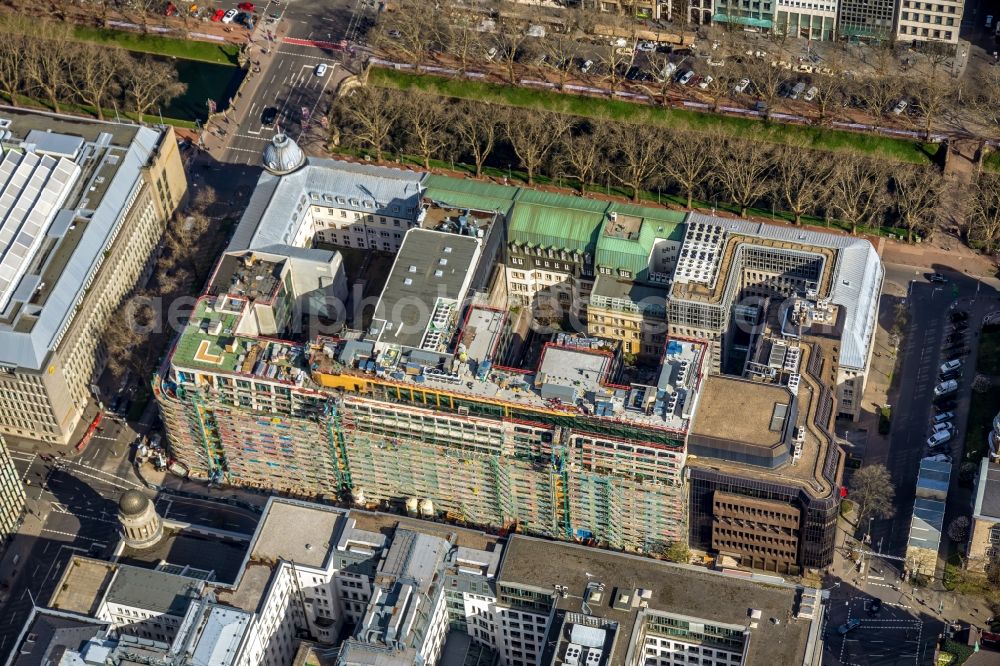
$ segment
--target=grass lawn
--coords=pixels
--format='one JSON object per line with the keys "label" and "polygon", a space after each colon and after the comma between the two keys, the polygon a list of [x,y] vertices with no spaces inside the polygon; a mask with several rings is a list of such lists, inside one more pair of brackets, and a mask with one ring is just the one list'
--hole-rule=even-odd
{"label": "grass lawn", "polygon": [[816,149],[836,151],[853,150],[899,161],[920,164],[930,163],[939,149],[938,145],[816,127],[782,124],[715,114],[666,108],[637,103],[542,90],[410,73],[381,68],[371,68],[367,80],[374,85],[405,90],[415,89],[444,96],[477,100],[512,106],[541,109],[581,116],[645,124],[656,124],[676,129],[703,131],[719,128],[731,134],[749,134],[758,139],[779,143],[790,143]]}
{"label": "grass lawn", "polygon": [[74,29],[74,37],[79,40],[114,45],[131,51],[223,64],[237,65],[239,47],[229,43],[216,43],[165,37],[118,30],[77,25]]}
{"label": "grass lawn", "polygon": [[[93,118],[98,118],[94,106],[69,103],[60,103],[60,112],[65,113],[89,116]],[[49,103],[24,96],[18,96],[17,103],[18,107],[43,109],[49,111],[54,110]],[[164,124],[182,128],[195,129],[198,125],[193,121],[182,120],[165,116],[161,118]],[[161,119],[159,115],[144,114],[143,121],[150,124],[159,124]],[[104,108],[104,120],[113,120],[115,116],[115,110]],[[123,111],[118,111],[123,119],[135,120],[135,114]],[[0,95],[0,99],[9,104],[10,98],[6,95]]]}
{"label": "grass lawn", "polygon": [[989,375],[1000,375],[1000,327],[991,327],[982,329],[977,359],[977,372]]}
{"label": "grass lawn", "polygon": [[965,460],[978,463],[987,452],[988,445],[987,438],[988,434],[992,428],[992,421],[1000,409],[1000,387],[995,386],[984,393],[972,392],[965,441]]}
{"label": "grass lawn", "polygon": [[984,167],[991,171],[1000,172],[1000,151],[996,150],[992,150],[984,159]]}

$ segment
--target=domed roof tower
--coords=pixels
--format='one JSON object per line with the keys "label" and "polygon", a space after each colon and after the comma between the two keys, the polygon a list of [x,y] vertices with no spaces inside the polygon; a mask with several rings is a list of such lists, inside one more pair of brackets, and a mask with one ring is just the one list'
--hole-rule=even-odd
{"label": "domed roof tower", "polygon": [[162,536],[163,530],[162,521],[156,512],[155,507],[147,496],[136,490],[128,490],[120,497],[118,505],[118,518],[121,525],[126,545],[135,549],[141,549],[150,547],[156,544]]}
{"label": "domed roof tower", "polygon": [[265,169],[274,175],[285,175],[291,173],[301,167],[305,162],[305,155],[295,141],[282,132],[280,132],[274,136],[269,144],[265,147],[262,158]]}

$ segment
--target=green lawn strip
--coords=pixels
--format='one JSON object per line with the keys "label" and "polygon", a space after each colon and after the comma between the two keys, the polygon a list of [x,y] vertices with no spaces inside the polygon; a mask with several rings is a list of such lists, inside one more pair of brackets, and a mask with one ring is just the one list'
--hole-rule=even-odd
{"label": "green lawn strip", "polygon": [[239,46],[225,42],[212,42],[159,36],[97,27],[77,25],[74,29],[74,37],[78,40],[118,46],[131,51],[214,63],[235,65],[238,61]]}
{"label": "green lawn strip", "polygon": [[994,418],[1000,410],[1000,388],[992,387],[983,393],[973,391],[970,403],[965,441],[965,461],[978,463],[986,453],[988,445],[987,438],[989,433],[992,429],[992,423]]}
{"label": "green lawn strip", "polygon": [[980,373],[993,376],[1000,375],[1000,327],[992,326],[983,329],[981,334],[977,359],[977,371]]}
{"label": "green lawn strip", "polygon": [[831,151],[853,150],[899,161],[920,164],[930,163],[939,148],[938,144],[928,144],[867,134],[816,127],[785,124],[692,111],[673,109],[617,100],[561,93],[552,91],[417,74],[376,67],[369,70],[368,81],[377,86],[408,90],[414,89],[439,95],[558,112],[587,117],[646,124],[656,124],[675,129],[702,131],[719,128],[729,133],[777,143],[784,143]]}
{"label": "green lawn strip", "polygon": [[[180,128],[197,129],[197,122],[165,117],[155,115],[143,114],[143,122],[150,124],[165,124]],[[94,106],[62,102],[58,113],[87,116],[97,120],[97,114]],[[17,96],[17,106],[21,108],[34,109],[40,109],[46,111],[55,111],[49,102],[23,96]],[[114,120],[116,116],[114,109],[104,109],[104,120]],[[133,113],[120,111],[119,114],[122,119],[135,120],[136,115]],[[0,98],[9,104],[10,100],[8,95],[0,94]]]}
{"label": "green lawn strip", "polygon": [[993,150],[987,154],[983,161],[983,166],[988,170],[996,172],[1000,172],[1000,150]]}

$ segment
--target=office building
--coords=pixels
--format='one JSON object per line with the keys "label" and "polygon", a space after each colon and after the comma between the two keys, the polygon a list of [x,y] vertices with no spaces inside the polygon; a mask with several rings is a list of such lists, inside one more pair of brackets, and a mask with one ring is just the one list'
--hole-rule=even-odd
{"label": "office building", "polygon": [[836,38],[837,7],[837,0],[777,0],[777,12],[774,29],[777,34],[817,41],[829,41]]}
{"label": "office building", "polygon": [[0,552],[7,542],[19,529],[22,523],[25,511],[25,490],[23,480],[14,465],[5,441],[0,436]]}
{"label": "office building", "polygon": [[69,444],[91,395],[91,387],[106,361],[100,338],[109,317],[129,291],[149,273],[150,259],[168,220],[186,195],[187,186],[173,131],[170,127],[144,127],[92,121],[5,108],[0,109],[0,217],[3,221],[0,230],[0,433],[60,444]]}
{"label": "office building", "polygon": [[775,15],[778,9],[777,0],[714,0],[712,22],[718,24],[729,24],[753,32],[769,32],[774,29],[774,23]]}
{"label": "office building", "polygon": [[901,0],[899,3],[896,33],[898,41],[912,42],[915,47],[919,44],[924,48],[939,45],[947,52],[954,54],[958,41],[964,9],[964,2],[952,0],[941,0],[934,2],[926,2],[915,0]]}
{"label": "office building", "polygon": [[[670,666],[693,663],[720,666],[809,665],[821,657],[824,614],[820,591],[767,576],[701,570],[642,557],[516,535],[506,537],[399,516],[271,498],[232,584],[74,557],[47,608],[32,613],[6,666],[28,666],[24,658],[57,647],[68,656],[116,666],[139,662],[153,666],[285,666],[309,653],[323,665],[410,666],[417,663],[471,663],[509,666],[590,664],[594,666]],[[133,585],[146,574],[152,585],[145,601]],[[199,570],[209,570],[213,559],[207,551]]]}
{"label": "office building", "polygon": [[1000,553],[1000,465],[987,457],[981,461],[975,485],[975,491],[972,498],[973,502],[972,522],[966,555],[969,562],[968,567],[980,570],[996,567]]}
{"label": "office building", "polygon": [[[647,373],[623,384],[623,345],[611,329],[590,337],[553,333],[546,344],[529,344],[527,304],[557,284],[594,284],[595,254],[598,284],[626,279],[625,270],[653,284],[672,269],[680,237],[675,214],[597,202],[497,186],[474,188],[464,181],[427,177],[420,198],[403,200],[415,186],[412,174],[381,168],[348,166],[337,176],[309,176],[316,189],[294,194],[300,174],[342,169],[337,161],[309,161],[289,176],[265,175],[225,257],[170,356],[156,388],[173,454],[196,474],[252,487],[277,488],[305,496],[348,496],[360,506],[430,506],[429,513],[468,523],[518,529],[548,536],[591,540],[633,550],[654,550],[685,539],[683,480],[685,432],[696,403],[705,346],[688,340],[668,343],[662,331],[664,306],[644,313],[624,294],[595,297],[594,327],[616,327],[596,317],[659,318],[659,336],[639,348],[640,328],[627,343],[650,360]],[[370,192],[371,210],[390,210],[398,199],[406,229],[370,318],[339,337],[295,333],[291,305],[261,317],[259,304],[288,281],[236,275],[222,267],[233,257],[327,252],[327,265],[338,265],[340,253],[313,249],[317,202]],[[270,207],[274,201],[299,201],[301,214],[283,215]],[[301,281],[290,280],[289,299],[302,301]],[[561,213],[567,234],[547,227]],[[577,209],[559,212],[558,203],[584,201]],[[252,294],[239,285],[275,285]],[[354,195],[344,192],[347,176],[354,178]],[[632,225],[623,232],[608,226],[617,222]],[[337,277],[327,286],[344,294]],[[337,184],[331,195],[319,186]]]}
{"label": "office building", "polygon": [[896,12],[898,3],[894,0],[839,0],[838,7],[837,33],[839,38],[854,42],[881,43],[894,39]]}
{"label": "office building", "polygon": [[[207,288],[154,383],[173,455],[199,477],[309,497],[326,496],[371,509],[390,507],[430,517],[648,553],[685,541],[746,566],[788,573],[830,564],[843,465],[833,426],[835,417],[858,417],[870,358],[883,270],[871,243],[856,238],[691,214],[685,220],[673,212],[329,160],[290,160],[282,175],[266,174]],[[364,275],[370,308],[359,308],[344,234],[316,247],[327,218],[359,221],[394,228],[395,205],[402,237],[380,276]],[[755,499],[753,519],[735,512],[736,497]],[[340,198],[361,210],[318,211]],[[733,422],[734,404],[753,416]]]}
{"label": "office building", "polygon": [[788,573],[827,566],[832,562],[839,506],[842,469],[837,442],[831,431],[830,394],[810,371],[789,383],[766,383],[728,376],[708,376],[701,392],[698,411],[689,434],[689,508],[690,544],[746,567]]}
{"label": "office building", "polygon": [[685,235],[668,300],[669,334],[679,337],[703,339],[711,341],[711,371],[743,376],[772,360],[753,358],[754,350],[773,337],[784,344],[811,346],[819,350],[814,356],[823,358],[834,393],[838,415],[857,420],[873,351],[879,298],[884,272],[877,252],[866,239],[694,214],[689,215]]}

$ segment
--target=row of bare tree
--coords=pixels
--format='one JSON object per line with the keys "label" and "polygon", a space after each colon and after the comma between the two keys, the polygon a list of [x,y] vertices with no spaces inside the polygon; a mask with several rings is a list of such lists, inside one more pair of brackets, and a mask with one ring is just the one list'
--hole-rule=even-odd
{"label": "row of bare tree", "polygon": [[[818,88],[810,103],[794,106],[818,124],[865,114],[878,124],[889,116],[929,135],[944,128],[1000,140],[1000,72],[995,68],[981,68],[965,79],[956,78],[949,64],[952,55],[943,49],[928,49],[912,68],[905,65],[891,46],[870,48],[865,75],[855,71],[855,57],[844,44],[829,49],[822,64],[826,74],[805,75],[774,65],[776,57],[760,50],[770,48],[767,40],[752,39],[744,31],[718,29],[712,59],[726,65],[710,69],[711,79],[703,91],[677,87],[669,53],[653,52],[647,56],[649,81],[630,83],[664,105],[683,96],[708,98],[716,111],[724,98],[733,97],[735,84],[746,77],[751,83],[745,92],[762,102],[765,114],[788,104],[781,95],[802,78]],[[561,88],[572,78],[579,76],[579,64],[589,57],[597,60],[590,76],[598,72],[605,88],[615,91],[625,84],[624,76],[633,61],[631,51],[606,38],[592,38],[596,23],[612,27],[620,34],[631,34],[626,43],[634,43],[639,26],[634,20],[586,10],[581,6],[559,10],[559,24],[544,23],[543,17],[552,13],[538,11],[538,21],[549,29],[544,37],[532,36],[526,29],[525,13],[531,9],[515,5],[516,13],[501,2],[486,1],[439,13],[426,11],[418,0],[397,0],[392,11],[381,16],[372,36],[373,45],[414,65],[417,70],[432,59],[445,60],[462,72],[492,62],[511,86],[525,77],[544,78]],[[889,113],[901,98],[913,101],[903,115]],[[788,38],[784,35],[774,35],[775,48]],[[595,42],[584,51],[581,41]]]}
{"label": "row of bare tree", "polygon": [[943,181],[936,168],[902,164],[854,153],[832,154],[800,146],[778,145],[719,134],[672,131],[660,127],[580,118],[564,114],[502,107],[475,102],[451,100],[421,93],[364,87],[341,99],[334,109],[331,140],[381,159],[388,153],[416,155],[427,169],[433,160],[469,163],[480,178],[486,165],[501,169],[516,160],[529,185],[540,175],[554,181],[575,182],[582,191],[599,183],[614,183],[637,201],[643,193],[661,188],[684,198],[690,208],[695,200],[731,202],[744,215],[752,206],[790,212],[798,224],[805,215],[845,221],[853,228],[889,225],[904,228],[909,236],[928,233],[935,224]]}
{"label": "row of bare tree", "polygon": [[5,14],[0,24],[0,92],[12,105],[18,105],[20,98],[25,97],[42,101],[58,113],[66,104],[81,104],[92,108],[102,120],[108,107],[132,112],[141,117],[185,92],[186,85],[178,81],[176,70],[170,63],[143,56],[136,58],[123,49],[72,40],[72,26],[64,23],[36,20]]}
{"label": "row of bare tree", "polygon": [[186,292],[197,278],[196,269],[199,262],[198,250],[204,246],[212,222],[206,214],[216,203],[217,195],[210,186],[202,186],[193,198],[189,214],[178,214],[168,223],[150,281],[123,300],[109,321],[102,337],[107,354],[107,369],[111,374],[115,384],[130,372],[139,377],[146,377],[152,369],[149,365],[154,351],[160,348],[164,327],[157,327],[158,305]]}

